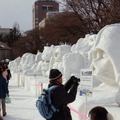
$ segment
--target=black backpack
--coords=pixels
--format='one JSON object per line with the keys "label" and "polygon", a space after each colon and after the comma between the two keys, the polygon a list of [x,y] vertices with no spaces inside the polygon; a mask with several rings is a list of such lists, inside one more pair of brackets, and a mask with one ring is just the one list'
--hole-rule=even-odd
{"label": "black backpack", "polygon": [[53,104],[51,102],[51,98],[50,94],[51,90],[55,89],[55,88],[59,86],[55,85],[53,86],[49,87],[51,88],[43,89],[43,93],[39,96],[37,101],[36,102],[36,107],[37,107],[39,112],[42,116],[43,117],[46,119],[50,119],[56,111],[60,111],[59,110],[55,108]]}

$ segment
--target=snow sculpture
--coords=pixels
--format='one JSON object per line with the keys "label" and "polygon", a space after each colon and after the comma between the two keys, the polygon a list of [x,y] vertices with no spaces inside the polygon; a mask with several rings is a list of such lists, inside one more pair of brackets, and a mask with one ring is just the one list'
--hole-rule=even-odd
{"label": "snow sculpture", "polygon": [[23,67],[25,63],[24,63],[26,59],[26,56],[30,54],[29,53],[25,53],[21,58],[21,60],[18,67],[19,71],[22,71]]}
{"label": "snow sculpture", "polygon": [[41,67],[43,62],[41,61],[39,61],[37,65],[35,71],[34,69],[34,74],[39,76],[40,74],[42,77],[42,72]]}
{"label": "snow sculpture", "polygon": [[120,86],[119,89],[115,97],[116,104],[117,102],[120,108]]}
{"label": "snow sculpture", "polygon": [[71,46],[69,45],[59,45],[61,46],[56,46],[54,50],[53,57],[54,63],[53,64],[53,68],[57,68],[58,69],[63,73],[63,64],[62,66],[63,62],[62,64],[62,59],[64,55],[71,52]]}
{"label": "snow sculpture", "polygon": [[23,71],[24,75],[27,76],[25,75],[30,76],[34,76],[35,74],[35,72],[34,72],[37,66],[37,63],[35,63],[30,67],[32,68],[29,68]]}
{"label": "snow sculpture", "polygon": [[[35,56],[35,60],[29,64],[27,66],[26,64],[26,69],[24,71],[25,76],[26,75],[31,75],[29,76],[35,75],[39,75],[38,70],[39,64],[38,66],[39,60],[40,62],[42,60],[41,56],[42,58],[42,53],[38,51],[36,55]],[[40,71],[39,70],[39,72],[40,72]]]}
{"label": "snow sculpture", "polygon": [[35,57],[35,62],[37,63],[42,60],[42,54],[38,49],[38,51]]}
{"label": "snow sculpture", "polygon": [[94,34],[92,35],[88,34],[84,37],[86,38],[80,38],[74,46],[72,46],[71,51],[74,52],[89,52],[94,45],[95,43],[96,35]]}
{"label": "snow sculpture", "polygon": [[[112,25],[108,25],[102,29],[100,31],[97,36],[96,41],[93,52],[93,60],[92,65],[94,72],[94,76],[98,78],[98,76],[100,81],[101,79],[103,83],[104,82],[109,85],[118,85],[120,82],[120,76],[119,78],[120,71],[120,67],[119,60],[120,62],[119,52],[120,46],[119,48],[120,40],[119,42],[120,34],[119,36],[120,30],[120,24],[114,24]],[[103,76],[102,77],[102,78],[99,77]]]}
{"label": "snow sculpture", "polygon": [[54,46],[52,45],[53,46],[48,47],[50,46],[45,46],[42,54],[42,60],[45,61],[49,62],[51,57],[53,54]]}
{"label": "snow sculpture", "polygon": [[72,46],[71,49],[72,53],[65,54],[63,58],[64,73],[64,77],[66,80],[70,78],[70,76],[74,74],[75,75],[77,76],[75,77],[79,77],[80,75],[80,69],[85,68],[89,68],[92,60],[92,57],[91,50],[95,42],[95,39],[96,35],[89,35],[89,34],[84,37],[86,38],[80,38],[77,42],[77,43]]}
{"label": "snow sculpture", "polygon": [[51,57],[53,56],[54,46],[52,45],[53,46],[48,47],[50,46],[45,46],[42,54],[42,60],[43,60],[40,66],[41,66],[42,75],[45,76],[47,76],[47,72],[49,71],[49,65]]}
{"label": "snow sculpture", "polygon": [[[119,54],[120,48],[120,30],[120,24],[111,24],[113,25],[108,25],[102,29],[100,31],[97,36],[95,45],[93,51],[93,59],[92,66],[95,79],[99,79],[99,80],[107,85],[114,86],[119,86],[120,89],[120,52]],[[117,95],[116,93],[116,98],[119,97],[120,91],[118,91]],[[120,102],[116,101],[119,105],[120,105]]]}
{"label": "snow sculpture", "polygon": [[22,57],[20,63],[18,67],[20,70],[21,71],[25,71],[25,70],[30,68],[33,64],[32,64],[35,59],[35,55],[31,53],[25,53]]}
{"label": "snow sculpture", "polygon": [[63,66],[64,70],[63,75],[64,75],[64,79],[67,80],[71,77],[70,76],[74,75],[79,78],[80,76],[80,69],[83,68],[83,64],[84,60],[83,62],[83,56],[77,53],[67,53],[69,54],[65,54],[63,57],[63,64],[64,68]]}
{"label": "snow sculpture", "polygon": [[14,59],[16,60],[10,61],[8,66],[10,70],[15,72],[19,72],[18,67],[19,64],[21,60],[21,57],[17,57],[19,58]]}
{"label": "snow sculpture", "polygon": [[53,56],[56,62],[62,61],[62,59],[63,55],[70,52],[71,48],[71,46],[69,45],[59,45],[61,46],[56,46],[54,51]]}
{"label": "snow sculpture", "polygon": [[27,56],[26,55],[26,59],[24,63],[25,67],[24,65],[24,69],[28,69],[31,68],[34,63],[35,57],[35,55],[31,53]]}

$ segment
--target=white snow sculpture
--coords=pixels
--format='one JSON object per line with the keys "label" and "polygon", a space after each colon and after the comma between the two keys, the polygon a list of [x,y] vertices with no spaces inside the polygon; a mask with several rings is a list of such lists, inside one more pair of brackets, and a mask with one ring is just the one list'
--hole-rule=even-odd
{"label": "white snow sculpture", "polygon": [[48,47],[50,46],[45,46],[42,54],[42,60],[45,61],[49,62],[51,57],[53,54],[54,46],[52,45],[53,46]]}
{"label": "white snow sculpture", "polygon": [[41,75],[42,77],[42,72],[41,68],[42,68],[43,61],[39,61],[38,63],[34,63],[32,67],[31,65],[31,68],[26,70],[25,72],[24,70],[24,74],[28,76],[40,76]]}
{"label": "white snow sculpture", "polygon": [[86,38],[80,38],[77,42],[77,43],[72,46],[71,49],[72,52],[89,52],[94,45],[95,44],[96,34],[94,34],[92,35],[88,34],[84,37]]}
{"label": "white snow sculpture", "polygon": [[43,62],[41,61],[39,61],[37,65],[35,71],[34,69],[34,74],[39,76],[43,74],[42,73],[41,67]]}
{"label": "white snow sculpture", "polygon": [[30,76],[34,76],[35,74],[35,72],[34,72],[37,66],[37,63],[34,63],[31,67],[30,69],[27,69],[23,71],[24,75],[27,76],[25,75]]}
{"label": "white snow sculpture", "polygon": [[64,57],[63,61],[64,71],[64,75],[65,79],[71,78],[70,77],[72,74],[76,74],[79,78],[80,74],[80,70],[83,68],[89,68],[91,64],[92,58],[91,50],[94,45],[95,41],[96,35],[89,35],[89,34],[84,37],[86,38],[80,38],[77,42],[77,43],[72,46],[71,49],[72,53],[65,54]]}
{"label": "white snow sculpture", "polygon": [[120,107],[120,86],[119,89],[115,97],[115,101],[119,104]]}
{"label": "white snow sculpture", "polygon": [[[50,46],[45,46],[42,54],[42,60],[43,60],[40,66],[41,66],[42,75],[45,76],[47,76],[49,69],[49,63],[51,63],[51,61],[50,62],[52,55],[53,57],[54,46],[52,45],[53,46],[48,47]],[[51,65],[52,65],[53,64],[51,64]]]}
{"label": "white snow sculpture", "polygon": [[[107,85],[114,86],[119,86],[120,89],[120,52],[119,54],[120,48],[120,24],[111,24],[113,25],[108,25],[102,29],[101,29],[96,38],[96,41],[93,52],[93,60],[92,64],[94,76],[97,80],[98,79]],[[116,93],[116,97],[120,97],[118,96],[120,91],[119,90],[117,95]],[[119,105],[120,105],[120,102],[116,101]]]}
{"label": "white snow sculpture", "polygon": [[35,60],[34,60],[30,63],[27,65],[26,66],[26,67],[23,73],[26,75],[30,75],[30,76],[39,74],[35,72],[37,72],[37,64],[40,63],[38,62],[42,60],[41,56],[42,58],[42,53],[38,51],[36,55],[35,56]]}
{"label": "white snow sculpture", "polygon": [[78,53],[67,53],[69,54],[65,54],[63,57],[63,61],[64,71],[64,76],[65,80],[67,80],[71,77],[70,76],[74,75],[79,78],[80,76],[80,69],[84,67],[84,65],[83,67],[84,63],[83,56]]}
{"label": "white snow sculpture", "polygon": [[47,76],[47,74],[46,73],[49,67],[49,62],[44,61],[44,62],[41,63],[41,68],[42,74],[43,76]]}
{"label": "white snow sculpture", "polygon": [[54,64],[52,61],[53,65],[53,68],[58,69],[63,73],[63,64],[62,66],[63,62],[62,64],[62,59],[64,55],[71,52],[71,46],[69,45],[65,45],[67,44],[64,45],[56,46],[54,50],[53,57]]}
{"label": "white snow sculpture", "polygon": [[19,64],[21,60],[21,57],[17,57],[19,58],[14,59],[16,60],[10,61],[8,66],[10,70],[15,72],[19,72],[18,67]]}
{"label": "white snow sculpture", "polygon": [[21,71],[25,71],[27,69],[31,68],[32,64],[33,66],[33,62],[35,59],[35,55],[31,53],[25,53],[22,57],[20,63],[18,67]]}
{"label": "white snow sculpture", "polygon": [[[98,78],[98,77],[100,78],[100,75],[102,78],[100,79],[98,80],[101,80],[107,84],[110,85],[115,85],[120,83],[120,76],[119,78],[120,70],[120,65],[119,60],[120,62],[119,52],[120,46],[119,48],[120,43],[119,38],[120,40],[120,34],[119,36],[120,30],[120,24],[111,24],[113,25],[108,25],[102,29],[100,31],[97,36],[96,41],[93,52],[93,60],[92,65],[94,72],[94,76]],[[102,79],[103,78],[103,76],[105,78],[103,79]]]}
{"label": "white snow sculpture", "polygon": [[26,59],[26,56],[30,54],[29,53],[25,53],[24,55],[23,53],[23,57],[22,55],[21,60],[18,67],[19,71],[22,71],[23,67],[25,63],[24,63]]}
{"label": "white snow sculpture", "polygon": [[25,64],[24,68],[27,69],[31,68],[34,63],[35,59],[35,55],[31,53],[27,56],[26,57],[26,61],[25,59],[24,66]]}
{"label": "white snow sculpture", "polygon": [[38,51],[35,57],[35,62],[37,63],[42,60],[42,54],[38,49]]}
{"label": "white snow sculpture", "polygon": [[71,48],[71,46],[69,45],[59,45],[61,46],[56,46],[54,50],[53,56],[56,62],[62,61],[63,54],[64,56],[65,54],[70,52]]}

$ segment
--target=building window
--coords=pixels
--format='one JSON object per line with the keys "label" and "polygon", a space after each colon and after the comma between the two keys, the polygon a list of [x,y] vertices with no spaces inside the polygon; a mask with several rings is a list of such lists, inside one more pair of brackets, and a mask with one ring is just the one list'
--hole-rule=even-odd
{"label": "building window", "polygon": [[36,16],[35,20],[38,21],[38,18]]}
{"label": "building window", "polygon": [[42,10],[47,10],[47,6],[42,6]]}
{"label": "building window", "polygon": [[38,5],[35,6],[35,11],[39,12],[38,11]]}
{"label": "building window", "polygon": [[53,11],[53,6],[49,5],[43,5],[42,8],[42,10],[51,11]]}
{"label": "building window", "polygon": [[48,9],[48,11],[53,11],[53,7],[51,6],[49,6]]}

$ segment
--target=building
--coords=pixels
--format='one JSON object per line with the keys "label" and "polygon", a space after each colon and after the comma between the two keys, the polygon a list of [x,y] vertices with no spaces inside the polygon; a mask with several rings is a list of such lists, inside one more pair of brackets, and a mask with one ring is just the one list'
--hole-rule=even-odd
{"label": "building", "polygon": [[0,36],[4,37],[5,36],[9,34],[12,29],[10,28],[0,28]]}
{"label": "building", "polygon": [[61,13],[57,11],[49,11],[51,12],[47,12],[45,17],[39,24],[39,29],[43,28],[44,26],[45,28],[45,23],[46,19],[48,19],[55,16],[55,15]]}
{"label": "building", "polygon": [[9,47],[4,43],[0,41],[0,61],[7,59],[11,59],[11,48]]}
{"label": "building", "polygon": [[35,1],[35,2],[32,9],[33,19],[33,29],[38,28],[39,28],[39,23],[46,17],[46,13],[49,12],[54,12],[59,11],[59,3],[58,3],[54,0],[39,0]]}
{"label": "building", "polygon": [[[11,59],[11,48],[4,43],[0,41],[0,61],[3,60],[7,59]],[[9,34],[12,29],[10,28],[0,28],[0,39],[4,37]]]}

